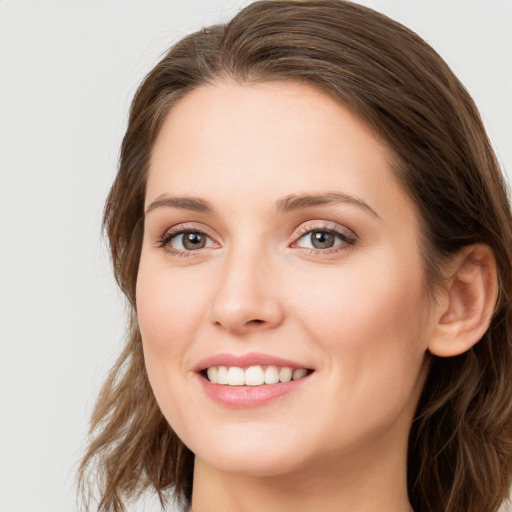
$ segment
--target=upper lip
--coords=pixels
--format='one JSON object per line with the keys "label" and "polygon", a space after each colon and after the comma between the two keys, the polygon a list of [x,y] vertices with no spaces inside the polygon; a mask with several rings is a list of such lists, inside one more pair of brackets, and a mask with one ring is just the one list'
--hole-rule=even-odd
{"label": "upper lip", "polygon": [[251,366],[262,365],[273,365],[281,367],[288,367],[294,369],[301,368],[312,369],[312,368],[299,362],[282,358],[274,355],[259,353],[249,353],[240,355],[225,353],[220,353],[208,357],[198,362],[194,369],[196,372],[200,372],[212,366],[222,366],[246,368]]}

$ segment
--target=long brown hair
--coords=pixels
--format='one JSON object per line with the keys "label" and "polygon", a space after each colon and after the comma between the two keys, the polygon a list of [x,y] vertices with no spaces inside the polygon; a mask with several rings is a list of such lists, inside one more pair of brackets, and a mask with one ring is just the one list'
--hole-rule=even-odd
{"label": "long brown hair", "polygon": [[439,280],[441,264],[446,257],[475,242],[487,243],[495,253],[500,291],[492,323],[480,342],[459,357],[434,358],[410,434],[408,464],[408,492],[415,512],[495,512],[508,494],[512,466],[512,219],[505,184],[477,110],[467,92],[438,54],[412,31],[372,10],[343,0],[269,1],[252,3],[227,24],[206,28],[181,40],[146,77],[135,96],[121,152],[119,171],[106,202],[104,223],[111,247],[115,276],[129,302],[131,313],[127,345],[105,383],[92,417],[91,442],[80,469],[80,483],[85,490],[89,470],[95,470],[100,492],[99,510],[122,512],[125,503],[145,490],[154,489],[164,503],[166,495],[186,499],[191,496],[193,455],[179,440],[158,409],[146,375],[136,314],[135,289],[142,239],[145,186],[152,146],[167,112],[187,93],[202,85],[226,79],[247,83],[290,79],[322,89],[350,109],[389,146],[396,159],[394,172],[415,204],[422,221],[422,247],[427,281],[433,292]]}

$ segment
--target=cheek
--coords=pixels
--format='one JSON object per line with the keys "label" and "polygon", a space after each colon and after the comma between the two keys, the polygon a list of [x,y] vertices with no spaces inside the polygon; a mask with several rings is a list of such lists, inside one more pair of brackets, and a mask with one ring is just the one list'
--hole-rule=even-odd
{"label": "cheek", "polygon": [[180,340],[186,339],[191,326],[196,324],[199,311],[198,295],[192,282],[185,279],[180,279],[168,272],[146,262],[142,258],[138,276],[136,294],[138,319],[143,341],[155,350],[175,351],[180,349]]}
{"label": "cheek", "polygon": [[[378,338],[391,336],[391,334],[406,331],[414,325],[419,326],[422,322],[425,297],[423,291],[421,265],[411,262],[401,268],[390,257],[390,261],[379,261],[378,265],[370,265],[350,266],[333,272],[319,273],[300,294],[290,292],[290,297],[295,297],[306,323],[314,325],[317,332],[327,334],[342,341],[350,332],[351,338],[359,332],[365,339],[365,345]],[[370,331],[375,332],[376,336],[366,337]],[[301,279],[299,274],[297,281]]]}
{"label": "cheek", "polygon": [[[331,424],[334,428],[325,430],[322,435],[331,438],[334,445],[343,436],[354,436],[368,440],[383,429],[399,422],[404,433],[408,430],[418,401],[426,374],[424,362],[426,348],[423,330],[424,316],[422,312],[424,303],[420,277],[412,279],[415,273],[391,273],[373,272],[369,269],[365,272],[347,272],[343,279],[331,282],[331,293],[325,295],[323,300],[309,302],[309,323],[311,335],[322,348],[327,362],[328,390],[321,399],[324,410],[332,409],[333,402],[344,405],[331,413],[335,419]],[[358,418],[357,423],[350,423],[351,418]]]}
{"label": "cheek", "polygon": [[198,299],[197,288],[191,285],[188,279],[181,280],[171,273],[148,260],[142,256],[139,270],[136,293],[138,321],[143,343],[144,358],[150,384],[157,402],[164,416],[177,432],[186,436],[187,430],[185,426],[191,423],[189,416],[196,415],[197,411],[191,410],[192,399],[187,394],[183,384],[190,375],[190,369],[186,364],[186,354],[202,316]]}
{"label": "cheek", "polygon": [[166,269],[153,263],[150,259],[146,260],[143,255],[139,270],[136,293],[138,321],[141,332],[146,366],[149,378],[155,394],[158,401],[175,379],[183,377],[189,369],[185,368],[185,357],[186,351],[194,336],[195,331],[204,317],[200,302],[201,295],[197,293],[197,288],[194,284],[193,275],[183,279]]}
{"label": "cheek", "polygon": [[[321,279],[316,278],[313,290],[299,299],[302,319],[311,336],[328,356],[328,360],[339,387],[364,393],[371,391],[376,398],[392,391],[398,399],[402,399],[416,386],[426,352],[425,313],[425,295],[423,289],[423,276],[421,262],[412,260],[404,265],[390,257],[379,261],[379,265],[363,265],[358,268],[348,268]],[[369,403],[366,399],[359,403]]]}

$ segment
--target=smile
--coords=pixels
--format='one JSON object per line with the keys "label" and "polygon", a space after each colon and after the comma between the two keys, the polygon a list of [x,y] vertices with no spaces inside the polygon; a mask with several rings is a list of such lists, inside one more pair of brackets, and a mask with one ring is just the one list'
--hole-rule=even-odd
{"label": "smile", "polygon": [[256,365],[245,368],[234,366],[211,366],[206,371],[206,377],[212,384],[216,384],[232,386],[258,386],[282,383],[298,380],[308,375],[309,370],[305,368],[280,367],[273,365],[264,366]]}
{"label": "smile", "polygon": [[202,388],[208,397],[222,406],[238,408],[256,407],[264,405],[278,398],[295,393],[310,381],[315,372],[315,368],[311,368],[308,363],[290,360],[273,355],[259,353],[237,354],[222,353],[205,358],[196,365],[194,369]]}

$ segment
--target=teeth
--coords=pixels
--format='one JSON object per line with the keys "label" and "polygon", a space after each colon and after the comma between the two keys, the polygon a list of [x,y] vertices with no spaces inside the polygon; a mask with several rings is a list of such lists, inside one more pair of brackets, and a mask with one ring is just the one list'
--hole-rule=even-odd
{"label": "teeth", "polygon": [[218,368],[216,367],[209,367],[207,371],[208,380],[213,383],[218,383]]}
{"label": "teeth", "polygon": [[228,384],[237,386],[244,385],[245,383],[245,378],[244,371],[242,368],[236,367],[229,367],[228,372]]}
{"label": "teeth", "polygon": [[263,370],[261,366],[251,366],[245,370],[245,379],[244,384],[251,386],[256,386],[264,384],[265,380],[265,375]]}
{"label": "teeth", "polygon": [[228,384],[228,371],[226,367],[221,365],[218,369],[217,378],[217,383],[220,384]]}
{"label": "teeth", "polygon": [[297,380],[307,375],[307,370],[302,368],[300,369],[295,369],[293,372],[292,376],[292,380]]}
{"label": "teeth", "polygon": [[284,367],[280,369],[279,374],[279,378],[280,382],[289,382],[292,378],[292,369],[287,367]]}
{"label": "teeth", "polygon": [[268,366],[265,371],[265,384],[271,384],[278,383],[279,381],[279,369],[275,366]]}
{"label": "teeth", "polygon": [[287,367],[279,367],[272,365],[265,367],[255,365],[245,369],[238,367],[215,366],[207,368],[207,376],[209,381],[216,384],[235,386],[259,386],[265,384],[274,384],[280,382],[284,383],[293,380],[297,380],[307,375],[309,371],[304,368],[294,369]]}

